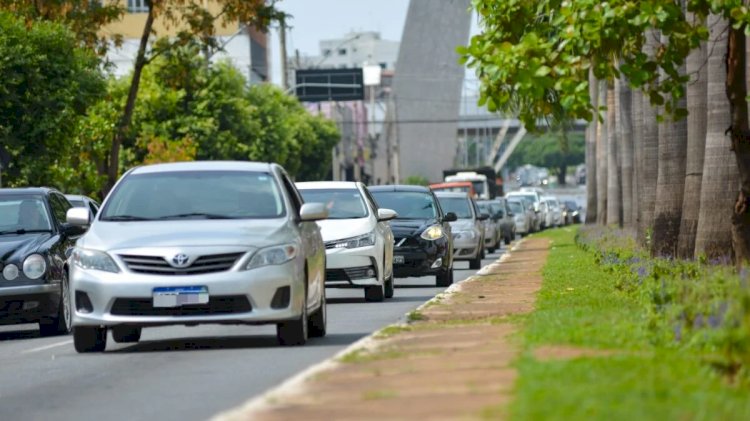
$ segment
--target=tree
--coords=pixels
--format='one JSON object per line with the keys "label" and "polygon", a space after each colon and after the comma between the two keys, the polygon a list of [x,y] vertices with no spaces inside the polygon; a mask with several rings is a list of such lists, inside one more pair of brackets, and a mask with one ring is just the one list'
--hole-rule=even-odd
{"label": "tree", "polygon": [[[586,174],[587,201],[586,214],[586,223],[591,224],[596,222],[597,218],[597,161],[596,157],[597,151],[597,140],[598,120],[594,119],[588,127],[585,136],[586,148],[585,152]],[[598,108],[598,85],[593,75],[590,71],[589,80],[589,94],[592,101],[594,110]]]}
{"label": "tree", "polygon": [[[607,214],[608,152],[607,144],[608,132],[608,122],[606,117],[607,113],[597,110],[597,116],[598,120],[597,129],[596,151],[597,169],[597,223],[602,224],[606,223]],[[598,98],[597,103],[601,109],[606,110],[607,96],[607,90],[606,81],[598,81]]]}
{"label": "tree", "polygon": [[425,178],[421,176],[416,175],[413,175],[406,177],[403,181],[404,184],[413,185],[429,186],[429,181]]}
{"label": "tree", "polygon": [[9,156],[11,162],[6,169],[4,181],[11,185],[47,185],[53,178],[58,166],[66,165],[71,149],[70,139],[75,135],[79,120],[86,113],[88,106],[105,93],[105,83],[98,67],[98,59],[89,51],[80,47],[73,34],[62,25],[48,22],[33,22],[31,26],[3,11],[0,15],[0,115],[0,154]]}
{"label": "tree", "polygon": [[633,208],[634,160],[633,120],[632,99],[632,93],[628,84],[627,80],[617,79],[615,83],[616,99],[618,102],[616,117],[618,120],[616,124],[618,132],[618,138],[620,149],[621,175],[622,225],[629,229],[633,227],[632,208]]}
{"label": "tree", "polygon": [[568,167],[584,163],[586,145],[583,133],[569,133],[561,131],[534,135],[528,135],[516,148],[508,161],[508,166],[517,167],[527,164],[551,169],[558,179],[558,184],[564,185]]}
{"label": "tree", "polygon": [[[657,119],[658,109],[652,105],[648,95],[642,94],[643,124],[642,149],[639,173],[639,211],[637,231],[636,237],[641,244],[645,244],[647,233],[653,226],[658,174],[658,123]],[[646,34],[646,41],[643,46],[644,53],[650,58],[654,55],[658,44],[656,35],[654,31],[648,30]]]}
{"label": "tree", "polygon": [[614,83],[610,82],[607,87],[607,124],[608,128],[607,135],[607,167],[608,171],[607,182],[607,200],[606,223],[608,225],[622,226],[622,195],[621,172],[619,157],[620,153],[620,147],[618,139],[617,114],[619,110],[617,106],[618,102],[614,87]]}

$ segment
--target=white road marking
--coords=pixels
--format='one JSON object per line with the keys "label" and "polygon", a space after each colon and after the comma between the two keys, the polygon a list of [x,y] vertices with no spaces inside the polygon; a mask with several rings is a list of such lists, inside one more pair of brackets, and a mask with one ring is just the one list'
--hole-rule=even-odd
{"label": "white road marking", "polygon": [[68,340],[60,342],[59,342],[39,347],[30,349],[28,350],[22,351],[22,354],[25,354],[38,352],[50,349],[57,347],[69,345],[73,343],[73,340]]}

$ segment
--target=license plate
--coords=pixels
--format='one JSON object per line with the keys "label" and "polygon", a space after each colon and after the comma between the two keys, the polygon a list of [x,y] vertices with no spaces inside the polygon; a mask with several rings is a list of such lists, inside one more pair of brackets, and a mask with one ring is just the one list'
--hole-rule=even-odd
{"label": "license plate", "polygon": [[396,264],[403,264],[405,263],[405,259],[404,256],[400,255],[394,255],[393,258],[393,263]]}
{"label": "license plate", "polygon": [[203,286],[189,286],[185,287],[164,287],[154,288],[153,293],[153,307],[179,307],[184,305],[199,304],[206,304],[210,301],[207,287]]}

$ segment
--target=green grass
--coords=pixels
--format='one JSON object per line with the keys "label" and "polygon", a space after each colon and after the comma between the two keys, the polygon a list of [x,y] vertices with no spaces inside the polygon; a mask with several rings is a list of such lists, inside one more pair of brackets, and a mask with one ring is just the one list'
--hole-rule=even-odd
{"label": "green grass", "polygon": [[[563,420],[730,420],[750,419],[750,388],[746,385],[732,386],[728,379],[707,364],[704,355],[690,347],[682,347],[655,339],[648,327],[648,309],[636,295],[617,288],[617,275],[596,263],[594,253],[578,248],[574,242],[575,230],[559,229],[542,234],[553,241],[547,263],[543,270],[543,286],[538,296],[536,310],[527,318],[523,338],[526,351],[516,364],[520,375],[516,385],[516,397],[510,408],[511,420]],[[617,351],[609,356],[583,357],[567,360],[538,361],[532,355],[536,346],[557,344]],[[490,418],[495,411],[487,407],[484,416]]]}

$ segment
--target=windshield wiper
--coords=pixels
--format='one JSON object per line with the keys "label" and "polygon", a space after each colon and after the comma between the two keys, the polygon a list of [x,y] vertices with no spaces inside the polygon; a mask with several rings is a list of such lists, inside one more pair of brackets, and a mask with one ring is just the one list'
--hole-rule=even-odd
{"label": "windshield wiper", "polygon": [[169,219],[178,219],[196,217],[201,217],[205,219],[237,219],[233,217],[225,215],[215,214],[197,212],[187,213],[163,216],[156,219],[162,220]]}
{"label": "windshield wiper", "polygon": [[114,216],[109,216],[101,218],[101,220],[108,221],[148,221],[153,219],[148,218],[131,215],[112,215]]}
{"label": "windshield wiper", "polygon": [[18,229],[16,230],[10,230],[0,231],[0,235],[14,234],[23,235],[21,234],[34,233],[47,233],[52,232],[51,230],[47,229],[33,229],[29,230],[23,229]]}

